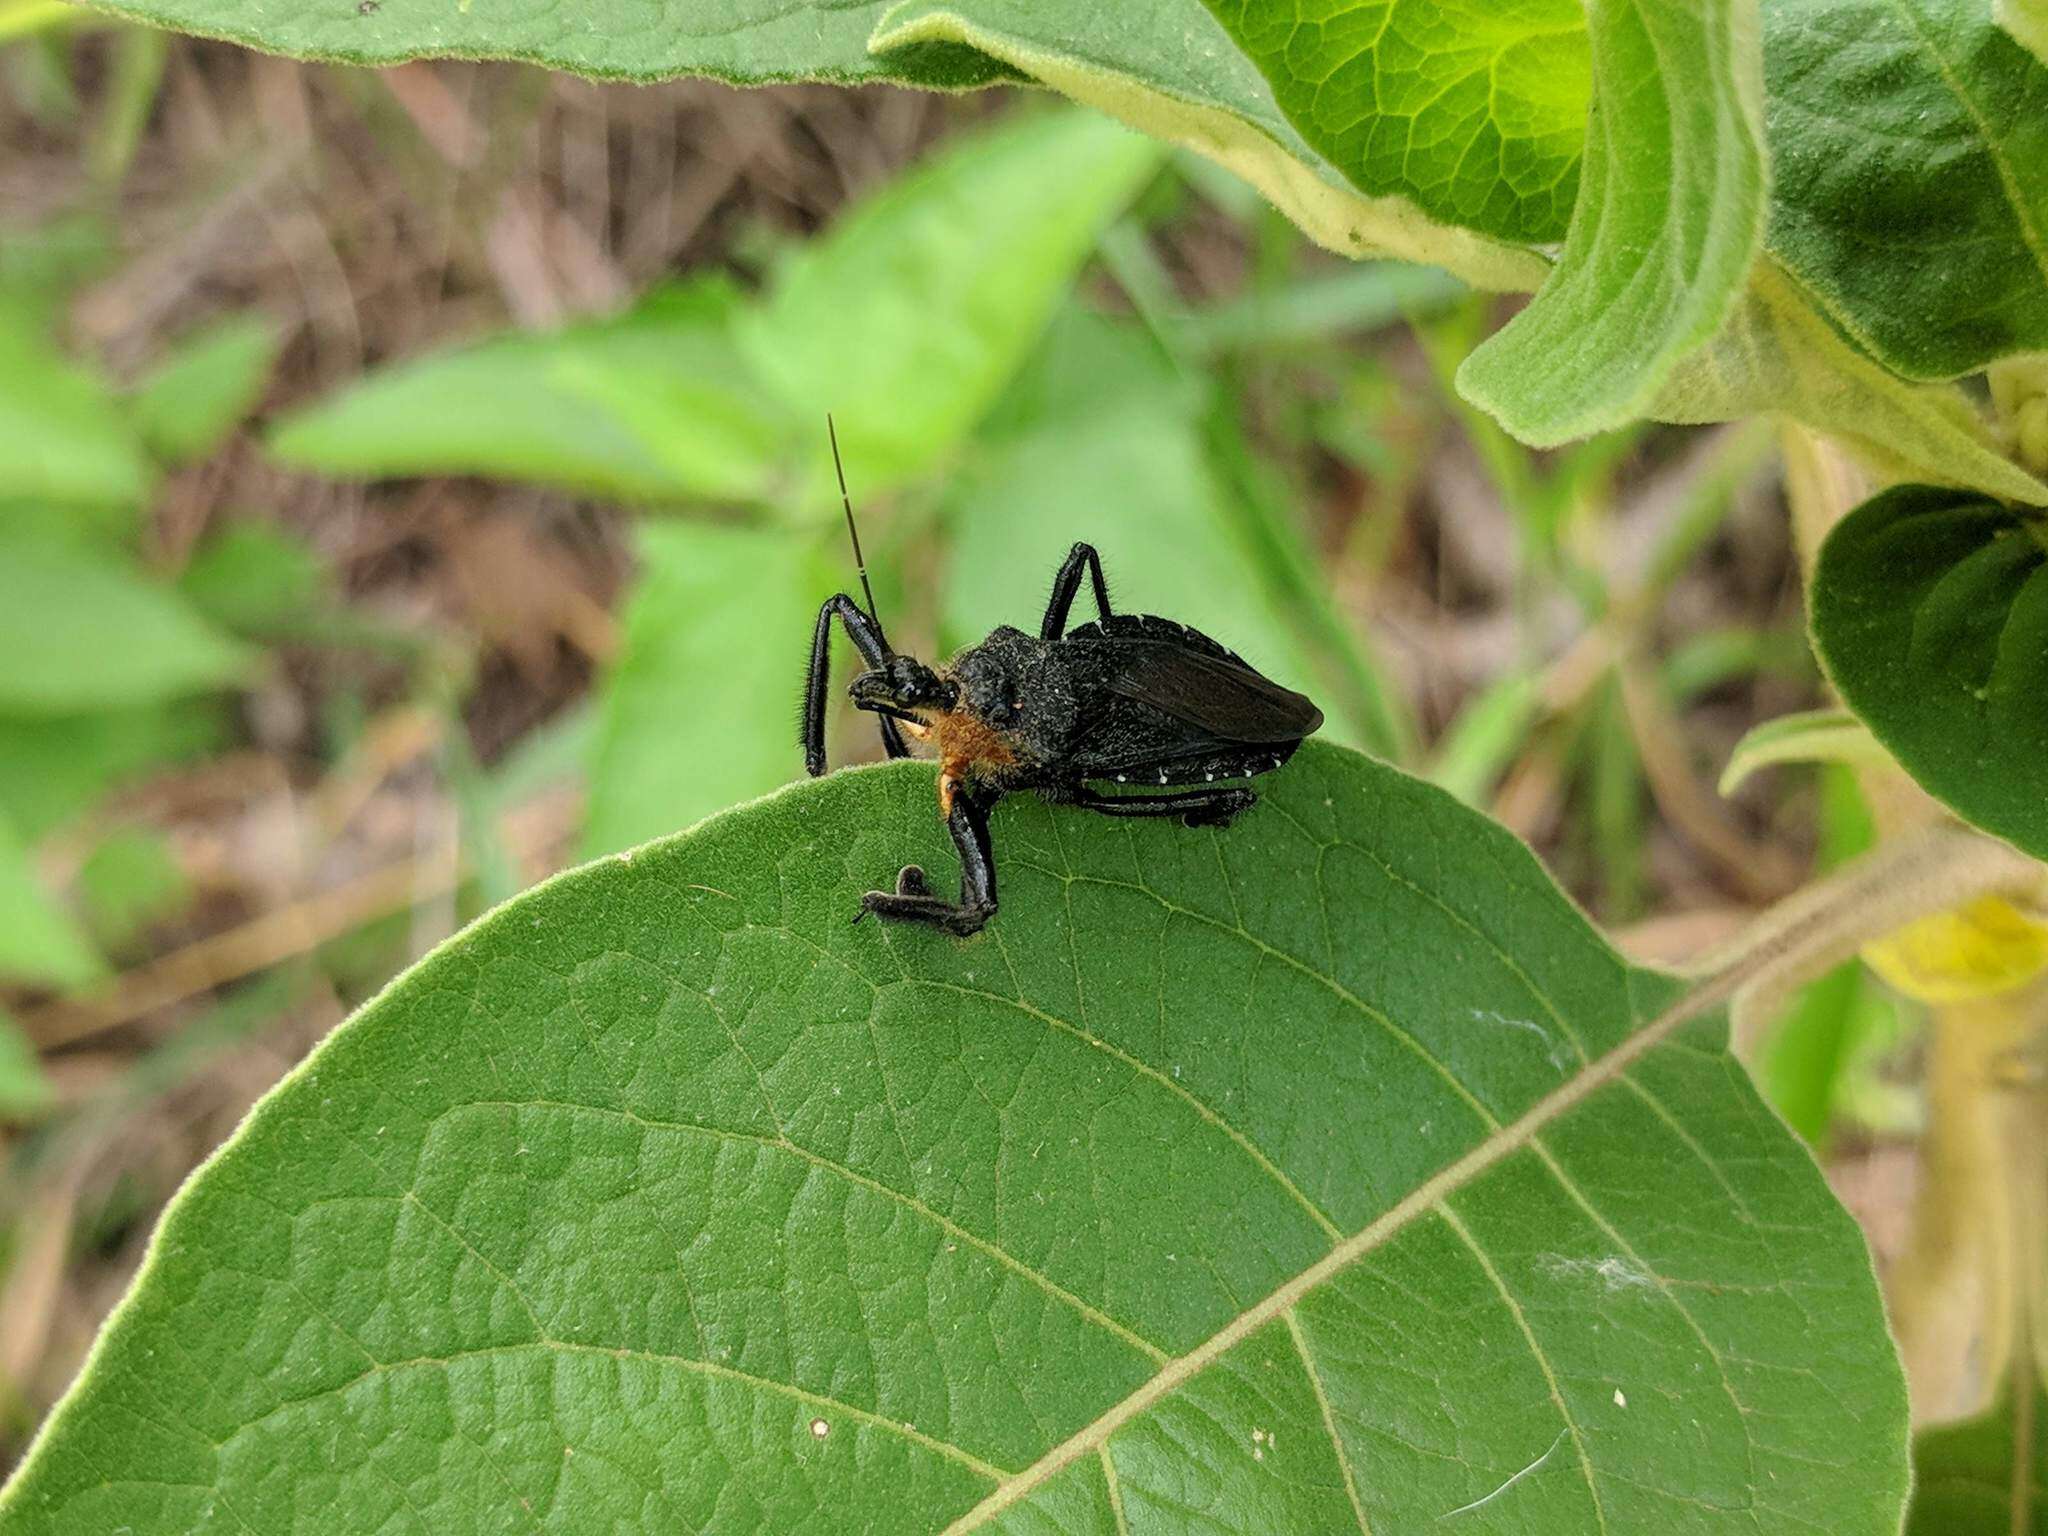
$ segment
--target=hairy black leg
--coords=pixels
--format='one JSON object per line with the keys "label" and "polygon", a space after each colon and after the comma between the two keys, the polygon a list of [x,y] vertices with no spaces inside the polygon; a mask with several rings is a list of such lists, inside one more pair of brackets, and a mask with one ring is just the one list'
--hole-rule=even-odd
{"label": "hairy black leg", "polygon": [[[881,668],[891,654],[880,626],[846,594],[836,595],[823,604],[817,618],[806,680],[802,724],[802,741],[808,775],[821,776],[826,770],[824,733],[826,694],[829,682],[831,623],[836,616],[869,669]],[[896,723],[886,716],[879,716],[880,731],[886,753],[893,759],[909,755]]]}
{"label": "hairy black leg", "polygon": [[902,868],[894,892],[870,891],[862,897],[862,915],[871,912],[884,920],[921,922],[962,938],[978,931],[996,911],[997,903],[989,818],[996,796],[980,797],[963,790],[955,794],[948,824],[961,860],[962,882],[958,904],[933,895],[922,869],[913,865]]}
{"label": "hairy black leg", "polygon": [[1065,631],[1070,611],[1084,573],[1090,578],[1100,616],[1106,620],[1112,612],[1100,558],[1093,546],[1082,542],[1074,545],[1056,576],[1052,593],[1041,627],[1041,639],[1048,642],[1059,639]]}
{"label": "hairy black leg", "polygon": [[1158,795],[1115,796],[1102,794],[1082,785],[1074,791],[1070,803],[1104,815],[1128,817],[1181,817],[1187,827],[1224,826],[1257,802],[1257,793],[1247,788],[1198,789]]}

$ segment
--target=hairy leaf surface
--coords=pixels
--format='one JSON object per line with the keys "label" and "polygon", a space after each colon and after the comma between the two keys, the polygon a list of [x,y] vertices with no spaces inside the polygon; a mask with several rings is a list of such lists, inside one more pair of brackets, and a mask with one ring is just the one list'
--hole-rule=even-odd
{"label": "hairy leaf surface", "polygon": [[1738,302],[1763,235],[1766,207],[1761,61],[1755,0],[1635,0],[1591,7],[1589,31],[1597,87],[1573,217],[1560,262],[1530,306],[1469,357],[1458,373],[1459,389],[1525,441],[1548,446],[1622,425],[1640,416],[1679,360],[1713,336]]}
{"label": "hairy leaf surface", "polygon": [[1726,421],[1761,412],[1780,413],[1843,440],[1868,461],[1893,475],[1959,486],[2022,502],[2048,503],[2048,486],[2005,456],[1968,398],[1952,386],[1910,385],[1843,338],[1783,266],[1767,254],[1755,267],[1747,293],[1722,331],[1705,346],[1679,361],[1649,411],[1656,419],[1682,423]]}
{"label": "hairy leaf surface", "polygon": [[105,8],[136,20],[294,56],[375,65],[444,57],[519,60],[605,79],[652,80],[700,74],[744,85],[812,78],[846,84],[893,82],[939,89],[967,89],[1004,77],[1002,65],[969,49],[921,46],[878,58],[867,43],[890,0],[585,0],[572,9],[525,0],[493,5],[467,0],[298,0],[283,6],[263,0],[117,0]]}
{"label": "hairy leaf surface", "polygon": [[2018,514],[1991,500],[1935,487],[1907,485],[1884,492],[1856,509],[1831,532],[1820,552],[1812,584],[1812,627],[1819,654],[1846,702],[1917,782],[1959,814],[2038,857],[2048,858],[2048,596],[2048,517]]}
{"label": "hairy leaf surface", "polygon": [[1537,242],[1561,240],[1571,220],[1593,79],[1584,15],[1576,0],[1502,0],[1486,5],[1442,4],[1435,0],[1318,0],[1311,4],[1264,5],[1245,0],[1206,0],[1231,35],[1267,76],[1279,104],[1305,139],[1370,195],[1403,195],[1438,219],[1508,240]]}
{"label": "hairy leaf surface", "polygon": [[904,763],[815,781],[531,891],[441,948],[347,1024],[259,1108],[171,1210],[137,1286],[0,1504],[4,1532],[330,1531],[339,1506],[363,1529],[1078,1533],[1417,1531],[1895,1532],[1906,1481],[1903,1389],[1861,1240],[1804,1153],[1759,1101],[1714,1020],[1669,1010],[1676,984],[1616,957],[1512,837],[1441,792],[1340,750],[1311,743],[1242,822],[1220,834],[1007,804],[995,816],[1004,910],[974,942],[850,920],[858,894],[911,857],[949,873],[928,767]]}
{"label": "hairy leaf surface", "polygon": [[1826,313],[1886,366],[1910,378],[1943,379],[1970,372],[2007,353],[2048,348],[2048,67],[1995,24],[1984,0],[1775,0],[1765,8],[1767,109],[1775,182],[1769,243],[1774,253],[1820,301]]}
{"label": "hairy leaf surface", "polygon": [[1433,214],[1401,191],[1378,195],[1362,190],[1304,138],[1280,108],[1266,79],[1201,0],[1156,0],[1144,6],[1103,6],[1087,0],[903,0],[885,15],[872,41],[879,51],[934,41],[966,45],[1152,136],[1193,150],[1242,175],[1320,244],[1349,256],[1388,255],[1440,265],[1478,286],[1499,289],[1533,289],[1548,268],[1541,255]]}

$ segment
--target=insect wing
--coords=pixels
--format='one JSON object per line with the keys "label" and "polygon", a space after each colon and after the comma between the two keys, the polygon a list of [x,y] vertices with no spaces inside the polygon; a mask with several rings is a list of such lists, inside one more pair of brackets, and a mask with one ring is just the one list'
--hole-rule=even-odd
{"label": "insect wing", "polygon": [[1273,744],[1298,742],[1322,725],[1322,713],[1308,698],[1227,657],[1210,655],[1172,642],[1133,639],[1117,642],[1115,667],[1107,683],[1112,692],[1164,712],[1218,743]]}

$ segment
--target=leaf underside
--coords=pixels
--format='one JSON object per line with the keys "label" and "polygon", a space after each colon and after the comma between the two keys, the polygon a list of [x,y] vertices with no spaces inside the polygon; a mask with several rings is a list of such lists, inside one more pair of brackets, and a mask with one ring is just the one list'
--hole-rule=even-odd
{"label": "leaf underside", "polygon": [[4,1532],[206,1531],[389,1530],[1296,1532],[1422,1530],[1454,1512],[1465,1530],[1893,1532],[1906,1485],[1903,1389],[1860,1236],[1706,1021],[1645,1026],[1675,988],[1615,957],[1517,842],[1440,792],[1338,749],[1311,745],[1228,832],[1110,821],[1008,801],[995,820],[1004,909],[975,942],[849,920],[858,894],[910,857],[950,870],[924,764],[842,772],[543,885],[451,941],[362,1011],[271,1096],[174,1204],[137,1286],[0,1504]]}
{"label": "leaf underside", "polygon": [[1928,791],[1968,820],[2039,858],[2048,856],[2048,624],[2048,517],[2023,517],[1986,498],[1929,486],[1895,487],[1857,508],[1829,534],[1816,565],[1811,602],[1815,644],[1841,695],[1905,769]]}
{"label": "leaf underside", "polygon": [[1495,415],[1522,440],[1547,446],[1620,426],[1642,414],[1681,358],[1712,338],[1736,304],[1763,236],[1767,204],[1760,51],[1755,0],[1718,0],[1711,4],[1638,0],[1593,8],[1588,29],[1598,90],[1585,147],[1577,207],[1559,264],[1529,307],[1471,355],[1457,373],[1460,392]]}

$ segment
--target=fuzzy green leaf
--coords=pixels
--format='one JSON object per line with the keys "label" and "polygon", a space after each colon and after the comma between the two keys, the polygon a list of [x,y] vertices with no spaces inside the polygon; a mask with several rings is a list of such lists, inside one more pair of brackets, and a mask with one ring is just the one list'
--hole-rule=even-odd
{"label": "fuzzy green leaf", "polygon": [[1143,6],[1106,6],[1078,0],[904,0],[886,13],[872,41],[878,51],[936,42],[965,45],[1156,138],[1192,149],[1241,175],[1321,245],[1350,256],[1389,255],[1441,266],[1481,288],[1528,289],[1538,285],[1548,266],[1536,253],[1432,216],[1408,196],[1362,193],[1299,133],[1281,110],[1265,77],[1200,0],[1155,0]]}
{"label": "fuzzy green leaf", "polygon": [[1762,238],[1767,208],[1761,68],[1755,0],[1637,0],[1591,7],[1589,30],[1597,91],[1574,215],[1560,262],[1530,306],[1470,356],[1458,372],[1458,388],[1525,442],[1547,446],[1621,426],[1640,416],[1680,359],[1714,336],[1737,302]]}
{"label": "fuzzy green leaf", "polygon": [[2040,858],[2048,857],[2048,595],[2048,517],[2019,515],[1988,499],[1935,487],[1908,485],[1890,489],[1860,506],[1831,531],[1820,552],[1812,583],[1811,616],[1816,648],[1842,697],[1914,779],[1961,816]]}
{"label": "fuzzy green leaf", "polygon": [[2048,503],[2048,486],[2003,455],[1968,398],[1951,386],[1915,386],[1896,376],[1842,338],[1786,270],[1767,254],[1753,272],[1749,289],[1725,328],[1704,347],[1679,361],[1649,412],[1659,420],[1684,423],[1727,421],[1758,413],[1780,413],[1840,439],[1888,475],[1963,487],[2022,502]]}
{"label": "fuzzy green leaf", "polygon": [[1763,721],[1746,732],[1731,751],[1718,784],[1719,794],[1732,795],[1751,775],[1765,767],[1778,764],[1824,762],[1880,764],[1890,760],[1866,726],[1849,710],[1831,708],[1800,712]]}
{"label": "fuzzy green leaf", "polygon": [[1315,0],[1309,4],[1264,5],[1245,0],[1206,0],[1213,13],[1268,78],[1276,101],[1305,139],[1367,194],[1404,196],[1438,220],[1515,242],[1562,240],[1572,215],[1593,76],[1584,16],[1576,0],[1505,0],[1483,5],[1445,5],[1433,0]]}
{"label": "fuzzy green leaf", "polygon": [[849,920],[858,894],[911,857],[950,870],[926,765],[835,774],[544,885],[454,939],[359,1013],[267,1099],[170,1209],[134,1291],[0,1502],[5,1534],[334,1529],[525,1530],[1124,1533],[1237,1532],[1422,1531],[1896,1532],[1906,1488],[1904,1391],[1861,1237],[1707,1020],[1668,1010],[1677,985],[1615,956],[1514,839],[1436,789],[1313,742],[1237,825],[1219,834],[1007,803],[994,819],[1005,906],[975,942]]}
{"label": "fuzzy green leaf", "polygon": [[1943,379],[1970,372],[2009,352],[2048,349],[2048,66],[1994,24],[1985,0],[1775,0],[1766,7],[1766,103],[1775,179],[1770,248],[1836,324],[1893,371],[1917,379]]}
{"label": "fuzzy green leaf", "polygon": [[873,55],[867,41],[890,0],[706,0],[672,16],[652,14],[640,0],[585,0],[571,11],[544,5],[507,8],[465,0],[299,0],[287,6],[260,0],[116,0],[105,9],[146,23],[298,57],[377,66],[424,58],[510,59],[602,78],[647,81],[700,74],[742,85],[820,79],[845,84],[892,82],[938,89],[966,89],[1005,77],[1003,66],[971,50],[941,44]]}

